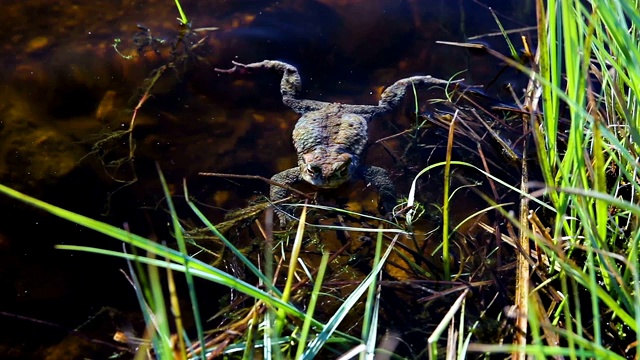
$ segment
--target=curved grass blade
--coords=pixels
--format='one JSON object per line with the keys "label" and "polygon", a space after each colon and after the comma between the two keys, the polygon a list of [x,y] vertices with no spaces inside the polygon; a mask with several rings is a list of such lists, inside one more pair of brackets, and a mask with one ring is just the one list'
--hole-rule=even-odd
{"label": "curved grass blade", "polygon": [[184,180],[183,186],[186,202],[199,219],[205,224],[210,231],[224,243],[227,248],[256,276],[262,281],[264,285],[276,294],[282,297],[282,292],[274,286],[270,280],[243,254],[222,234],[217,229],[196,206],[190,199],[186,182]]}

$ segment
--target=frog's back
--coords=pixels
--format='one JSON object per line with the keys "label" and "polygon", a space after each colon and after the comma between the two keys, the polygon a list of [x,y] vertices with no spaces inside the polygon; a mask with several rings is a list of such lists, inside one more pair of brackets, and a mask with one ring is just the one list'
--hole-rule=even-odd
{"label": "frog's back", "polygon": [[306,153],[318,147],[333,148],[338,148],[347,153],[358,156],[363,150],[368,139],[367,130],[367,122],[365,118],[359,115],[349,113],[342,110],[340,104],[333,104],[322,109],[304,114],[297,122],[293,132],[293,142],[299,154]]}

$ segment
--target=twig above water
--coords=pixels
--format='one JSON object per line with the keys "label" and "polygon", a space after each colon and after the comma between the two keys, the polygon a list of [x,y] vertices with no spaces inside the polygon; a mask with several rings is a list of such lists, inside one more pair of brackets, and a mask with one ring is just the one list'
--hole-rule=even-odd
{"label": "twig above water", "polygon": [[313,200],[313,196],[310,195],[289,186],[258,175],[244,175],[223,173],[219,173],[199,172],[198,175],[205,176],[219,177],[228,178],[236,178],[249,179],[260,180],[265,182],[271,185],[280,187],[286,189],[303,197],[308,199]]}

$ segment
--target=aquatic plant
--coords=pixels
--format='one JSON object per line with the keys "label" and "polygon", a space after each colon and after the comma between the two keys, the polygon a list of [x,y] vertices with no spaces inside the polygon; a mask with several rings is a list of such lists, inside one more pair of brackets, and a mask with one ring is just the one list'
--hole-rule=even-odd
{"label": "aquatic plant", "polygon": [[[198,33],[219,30],[215,27],[200,28],[194,29],[183,9],[179,0],[174,1],[179,14],[179,25],[177,33],[174,39],[170,41],[153,36],[151,29],[137,24],[138,32],[132,37],[135,45],[135,52],[122,52],[119,47],[122,42],[120,38],[114,39],[113,48],[124,60],[132,60],[136,52],[140,57],[147,51],[152,51],[160,56],[160,46],[170,47],[169,56],[164,60],[164,64],[152,70],[138,90],[137,101],[126,129],[116,130],[98,135],[92,146],[91,154],[96,155],[113,179],[124,187],[131,185],[137,181],[137,175],[134,163],[136,145],[134,135],[134,131],[138,114],[146,103],[153,95],[154,88],[160,79],[172,70],[178,76],[185,71],[189,64],[202,59],[196,52],[206,44],[206,36],[197,39]],[[122,156],[115,155],[116,159],[108,160],[106,155],[113,152],[124,144],[126,148],[126,155]],[[129,172],[124,175],[120,174],[123,167]]]}

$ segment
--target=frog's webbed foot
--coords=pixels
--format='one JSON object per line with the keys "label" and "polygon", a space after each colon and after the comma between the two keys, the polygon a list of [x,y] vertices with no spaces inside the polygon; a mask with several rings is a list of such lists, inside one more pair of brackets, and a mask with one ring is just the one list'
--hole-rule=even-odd
{"label": "frog's webbed foot", "polygon": [[301,78],[296,67],[280,61],[270,60],[263,60],[265,61],[248,64],[244,64],[233,61],[234,67],[230,69],[215,69],[216,71],[226,73],[235,73],[245,71],[252,69],[266,69],[275,70],[282,73],[282,79],[280,85],[280,89],[283,101],[283,103],[299,114],[303,114],[312,111],[318,110],[326,106],[329,103],[313,100],[307,100],[297,99],[301,88]]}
{"label": "frog's webbed foot", "polygon": [[404,97],[407,89],[409,85],[413,84],[417,85],[422,84],[426,84],[447,85],[460,82],[461,80],[454,81],[438,79],[431,76],[415,76],[406,78],[399,80],[384,90],[379,101],[378,108],[381,111],[387,111],[396,107]]}
{"label": "frog's webbed foot", "polygon": [[[302,179],[299,167],[295,167],[281,172],[272,176],[271,180],[278,183],[286,185],[290,185],[303,180]],[[284,227],[289,220],[293,217],[293,207],[277,206],[277,210],[276,213],[279,219],[281,227]],[[270,199],[274,202],[284,199],[288,196],[288,190],[282,187],[274,185],[271,185],[270,190]]]}
{"label": "frog's webbed foot", "polygon": [[246,69],[246,65],[238,62],[232,61],[233,67],[228,69],[216,68],[213,69],[217,72],[223,73],[227,73],[231,74],[243,71],[243,69]]}
{"label": "frog's webbed foot", "polygon": [[374,185],[377,189],[379,197],[379,207],[385,218],[391,213],[396,205],[397,199],[395,187],[387,171],[382,168],[374,166],[368,166],[362,168],[360,175],[365,181],[368,184]]}
{"label": "frog's webbed foot", "polygon": [[216,71],[226,73],[235,73],[253,69],[270,69],[275,70],[283,74],[280,88],[283,98],[296,98],[301,88],[301,78],[296,68],[289,64],[283,62],[271,60],[265,60],[260,62],[245,64],[234,61],[232,61],[234,68],[224,70],[215,68]]}

